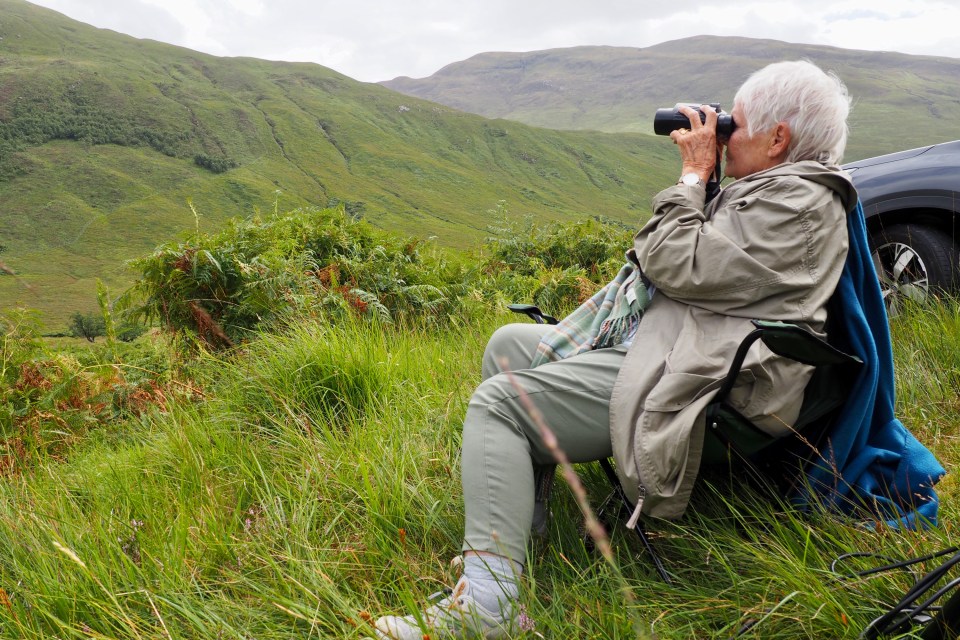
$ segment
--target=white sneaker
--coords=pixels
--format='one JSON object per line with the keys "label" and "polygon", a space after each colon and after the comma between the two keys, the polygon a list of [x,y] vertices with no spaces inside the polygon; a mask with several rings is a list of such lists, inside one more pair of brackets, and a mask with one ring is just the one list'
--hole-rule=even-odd
{"label": "white sneaker", "polygon": [[476,602],[470,593],[470,584],[464,575],[457,583],[452,593],[427,609],[421,615],[395,616],[385,616],[378,619],[375,624],[377,640],[422,640],[429,634],[430,640],[449,639],[474,639],[491,640],[511,637],[516,629],[515,606],[512,602],[504,604],[498,612],[491,612]]}

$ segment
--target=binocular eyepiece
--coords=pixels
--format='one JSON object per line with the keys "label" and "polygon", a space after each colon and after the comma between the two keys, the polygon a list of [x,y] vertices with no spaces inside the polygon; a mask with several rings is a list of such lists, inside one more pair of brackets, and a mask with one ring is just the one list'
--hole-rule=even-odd
{"label": "binocular eyepiece", "polygon": [[[680,104],[672,108],[658,108],[654,117],[654,132],[658,135],[669,135],[672,131],[682,128],[690,128],[690,120],[679,110]],[[736,127],[734,120],[730,114],[722,110],[719,103],[711,103],[707,106],[712,108],[718,113],[717,130],[717,138],[729,138]],[[701,105],[693,103],[683,103],[699,113],[701,123],[705,122],[706,115],[701,109]]]}

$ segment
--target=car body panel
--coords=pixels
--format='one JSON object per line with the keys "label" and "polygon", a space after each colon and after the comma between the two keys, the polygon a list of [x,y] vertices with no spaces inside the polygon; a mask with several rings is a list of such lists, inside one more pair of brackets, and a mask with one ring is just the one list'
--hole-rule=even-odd
{"label": "car body panel", "polygon": [[[939,210],[952,219],[960,210],[960,140],[958,140],[847,163],[842,167],[851,174],[868,219],[888,212],[914,210]],[[954,228],[951,221],[949,228]]]}

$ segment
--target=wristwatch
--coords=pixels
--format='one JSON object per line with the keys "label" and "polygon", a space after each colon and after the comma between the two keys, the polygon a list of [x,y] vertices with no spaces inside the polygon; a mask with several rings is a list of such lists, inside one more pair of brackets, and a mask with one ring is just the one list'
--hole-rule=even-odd
{"label": "wristwatch", "polygon": [[683,184],[689,186],[698,186],[705,187],[705,184],[701,177],[696,173],[691,172],[683,175],[680,179],[677,184]]}

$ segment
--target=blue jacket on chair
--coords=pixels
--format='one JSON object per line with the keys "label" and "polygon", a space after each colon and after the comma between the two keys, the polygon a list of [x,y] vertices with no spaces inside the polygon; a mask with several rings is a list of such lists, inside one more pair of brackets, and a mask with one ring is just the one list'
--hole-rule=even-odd
{"label": "blue jacket on chair", "polygon": [[829,440],[808,472],[808,487],[813,492],[797,497],[800,503],[820,503],[842,511],[867,508],[887,519],[889,526],[910,528],[936,524],[939,503],[934,485],[946,472],[937,459],[894,415],[895,394],[893,360],[887,316],[868,245],[862,207],[859,203],[848,215],[849,252],[835,295],[843,319],[841,325],[849,340],[848,350],[865,361],[848,399],[828,435]]}

